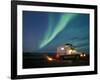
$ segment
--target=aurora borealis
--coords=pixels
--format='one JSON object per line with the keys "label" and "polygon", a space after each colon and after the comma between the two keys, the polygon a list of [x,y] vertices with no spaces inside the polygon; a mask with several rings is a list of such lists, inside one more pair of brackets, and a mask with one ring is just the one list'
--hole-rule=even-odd
{"label": "aurora borealis", "polygon": [[[45,34],[46,34],[44,37],[44,39],[42,43],[40,44],[40,48],[44,47],[45,46],[51,42],[66,26],[67,28],[67,26],[71,19],[72,19],[77,15],[75,14],[68,14],[64,13],[66,14],[61,15],[61,17],[56,26],[52,26],[52,20],[53,22],[52,18],[53,19],[52,17],[54,16],[50,16],[50,22],[49,20],[50,24],[48,28],[48,29]],[[53,28],[53,32],[52,30]]]}
{"label": "aurora borealis", "polygon": [[23,51],[26,52],[56,52],[57,47],[58,47],[64,44],[69,43],[73,44],[79,51],[83,51],[84,52],[89,53],[89,14],[73,13],[68,13],[52,12],[45,12],[27,11],[23,11]]}

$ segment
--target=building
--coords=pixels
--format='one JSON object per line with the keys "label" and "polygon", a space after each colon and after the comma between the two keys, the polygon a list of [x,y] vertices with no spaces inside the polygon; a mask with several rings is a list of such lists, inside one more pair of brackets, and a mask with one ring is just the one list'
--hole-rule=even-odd
{"label": "building", "polygon": [[56,58],[58,58],[59,60],[59,58],[63,60],[78,60],[82,58],[83,59],[84,57],[84,60],[87,56],[88,55],[82,52],[77,51],[72,45],[73,44],[66,44],[57,48],[57,53]]}
{"label": "building", "polygon": [[71,45],[73,44],[66,44],[57,48],[57,55],[55,56],[59,57],[59,56],[72,55],[79,54],[79,52],[77,52],[73,46]]}

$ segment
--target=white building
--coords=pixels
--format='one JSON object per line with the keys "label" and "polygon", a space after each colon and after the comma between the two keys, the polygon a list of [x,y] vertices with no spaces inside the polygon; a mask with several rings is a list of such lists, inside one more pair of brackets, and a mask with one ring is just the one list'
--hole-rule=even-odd
{"label": "white building", "polygon": [[64,55],[69,55],[78,54],[80,52],[78,52],[73,48],[71,44],[67,44],[62,46],[61,46],[57,48],[57,57]]}

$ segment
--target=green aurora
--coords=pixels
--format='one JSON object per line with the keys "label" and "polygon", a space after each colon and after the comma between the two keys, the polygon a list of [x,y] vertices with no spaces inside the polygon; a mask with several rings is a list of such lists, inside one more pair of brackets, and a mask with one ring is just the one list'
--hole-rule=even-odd
{"label": "green aurora", "polygon": [[41,40],[41,42],[39,46],[40,49],[44,47],[50,43],[54,38],[55,40],[55,38],[60,32],[64,30],[64,28],[68,25],[70,21],[74,19],[78,14],[69,13],[65,13],[63,14],[62,14],[56,26],[54,26],[52,25],[54,20],[53,15],[49,15],[49,25],[47,30],[43,38],[43,40]]}

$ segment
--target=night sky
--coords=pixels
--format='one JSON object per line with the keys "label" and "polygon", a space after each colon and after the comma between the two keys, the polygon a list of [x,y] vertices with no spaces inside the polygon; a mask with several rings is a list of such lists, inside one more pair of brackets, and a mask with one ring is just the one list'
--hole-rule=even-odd
{"label": "night sky", "polygon": [[68,13],[52,12],[44,12],[28,11],[23,11],[23,52],[32,52],[45,53],[43,52],[55,53],[58,47],[65,44],[69,43],[73,45],[78,51],[89,53],[89,14],[75,13]]}

